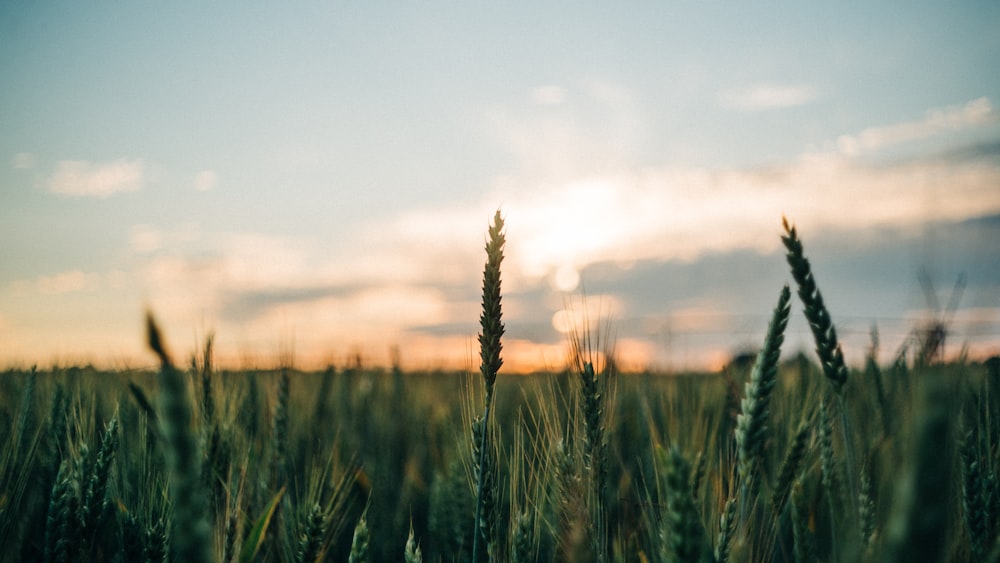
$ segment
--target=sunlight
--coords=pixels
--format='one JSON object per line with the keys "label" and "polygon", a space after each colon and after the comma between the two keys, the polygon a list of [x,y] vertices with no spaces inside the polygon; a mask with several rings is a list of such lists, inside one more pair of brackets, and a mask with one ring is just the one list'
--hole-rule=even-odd
{"label": "sunlight", "polygon": [[574,291],[578,287],[581,280],[579,272],[576,267],[567,264],[562,266],[557,269],[553,277],[552,284],[558,291],[566,293]]}
{"label": "sunlight", "polygon": [[620,206],[621,187],[607,180],[590,180],[567,184],[558,189],[521,201],[515,201],[507,206],[507,214],[518,218],[517,229],[520,239],[511,242],[517,249],[518,261],[527,276],[537,278],[546,277],[557,269],[557,288],[572,285],[571,268],[578,268],[604,252],[616,239],[609,230],[617,223],[609,219]]}

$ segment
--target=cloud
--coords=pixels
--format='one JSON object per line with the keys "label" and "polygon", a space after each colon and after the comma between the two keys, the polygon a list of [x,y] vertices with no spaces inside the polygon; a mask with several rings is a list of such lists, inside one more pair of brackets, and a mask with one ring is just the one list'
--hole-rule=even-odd
{"label": "cloud", "polygon": [[992,107],[990,100],[984,96],[962,105],[936,109],[927,112],[923,119],[913,121],[867,128],[855,135],[843,135],[837,139],[837,145],[841,153],[852,156],[886,147],[937,136],[947,132],[993,124],[1000,123],[1000,117]]}
{"label": "cloud", "polygon": [[[480,229],[473,223],[461,244],[445,244],[436,249],[425,245],[427,241],[438,241],[440,235],[418,234],[418,228],[403,221],[395,225],[374,225],[372,230],[355,235],[351,244],[338,249],[314,237],[279,236],[254,233],[203,233],[194,245],[176,234],[187,231],[183,228],[162,231],[148,226],[134,226],[131,245],[145,260],[142,277],[152,299],[164,307],[184,315],[210,314],[241,322],[268,315],[277,310],[308,311],[310,307],[336,305],[341,311],[358,307],[359,301],[374,302],[374,296],[386,297],[406,293],[426,299],[430,286],[440,295],[438,302],[447,300],[443,293],[458,285],[475,288]],[[379,316],[402,323],[407,317],[398,313]],[[430,318],[413,319],[414,323],[425,324]],[[397,311],[403,311],[402,300],[397,300]]]}
{"label": "cloud", "polygon": [[33,169],[36,163],[36,158],[32,153],[26,152],[21,152],[14,155],[11,162],[13,169]]}
{"label": "cloud", "polygon": [[47,276],[41,276],[32,280],[18,280],[11,283],[11,291],[17,295],[37,294],[44,295],[57,295],[97,289],[101,285],[102,275],[95,273],[88,273],[78,270],[70,270]]}
{"label": "cloud", "polygon": [[805,105],[815,100],[817,96],[815,89],[807,85],[783,85],[767,83],[763,83],[744,88],[725,92],[719,95],[719,102],[724,107],[745,111],[756,111],[794,107]]}
{"label": "cloud", "polygon": [[345,298],[364,289],[357,285],[321,285],[294,287],[288,285],[267,289],[246,289],[234,288],[224,296],[221,311],[223,317],[233,319],[252,319],[273,308],[304,303],[310,304],[331,298]]}
{"label": "cloud", "polygon": [[197,191],[204,192],[213,190],[218,185],[218,174],[213,170],[204,170],[197,173],[194,179],[194,186]]}
{"label": "cloud", "polygon": [[141,160],[129,160],[122,159],[107,163],[92,163],[85,161],[59,161],[49,183],[50,192],[75,197],[97,197],[106,198],[116,193],[137,191],[143,186],[144,165]]}
{"label": "cloud", "polygon": [[[421,326],[446,324],[465,317],[470,319],[469,335],[474,335],[475,301],[470,298],[466,314],[455,312],[463,306],[450,298],[445,288],[434,287],[403,275],[395,279],[389,271],[364,270],[365,258],[326,253],[322,245],[307,237],[285,237],[246,233],[222,233],[207,235],[202,250],[167,246],[148,257],[140,278],[149,303],[167,326],[189,326],[207,318],[217,333],[225,339],[219,344],[231,351],[235,346],[261,350],[283,332],[293,332],[298,359],[314,367],[333,349],[359,348],[366,357],[383,353],[390,342],[412,344],[405,331]],[[369,249],[378,261],[389,260],[389,249],[378,246]],[[364,277],[358,282],[351,275],[358,270]],[[406,270],[405,259],[399,263]]]}
{"label": "cloud", "polygon": [[492,193],[476,204],[421,209],[408,212],[382,228],[389,233],[404,233],[414,245],[411,250],[452,248],[460,240],[485,229],[485,220],[501,201],[510,233],[505,282],[518,289],[545,282],[563,290],[575,284],[576,274],[588,265],[600,262],[627,264],[643,260],[694,260],[707,253],[747,250],[771,252],[781,244],[777,236],[783,214],[814,233],[916,228],[930,221],[953,221],[1000,212],[1000,166],[995,159],[932,158],[904,160],[873,167],[835,152],[805,154],[789,162],[762,167],[718,169],[667,166],[644,169],[624,169],[558,181],[527,176],[499,178]]}
{"label": "cloud", "polygon": [[[464,343],[475,335],[484,233],[498,204],[506,218],[508,239],[504,269],[505,316],[518,343],[517,358],[561,365],[565,347],[558,333],[574,320],[562,296],[577,283],[606,297],[613,319],[627,319],[627,344],[649,362],[678,362],[641,343],[682,332],[693,354],[720,350],[719,331],[731,330],[735,319],[723,315],[728,305],[687,299],[664,307],[644,292],[645,300],[608,287],[590,288],[587,278],[595,265],[608,265],[622,272],[649,264],[677,264],[710,256],[740,256],[779,252],[781,215],[786,214],[818,241],[853,233],[861,244],[876,233],[913,231],[932,221],[948,222],[1000,212],[1000,164],[994,154],[941,153],[937,158],[899,159],[875,166],[833,151],[805,153],[789,161],[768,166],[721,169],[669,166],[639,168],[619,162],[596,170],[578,164],[588,151],[571,151],[559,176],[530,167],[520,176],[497,177],[490,192],[479,199],[451,205],[418,208],[374,221],[345,240],[239,233],[203,233],[193,245],[168,234],[179,229],[136,228],[131,243],[146,265],[143,276],[148,296],[167,321],[182,327],[209,317],[220,335],[230,333],[246,344],[272,341],[276,327],[297,326],[296,343],[303,351],[399,341],[403,347],[418,340],[428,347],[414,355],[457,362],[470,355]],[[690,281],[691,295],[732,290],[727,282]],[[725,277],[734,264],[728,258],[708,274]],[[765,283],[757,302],[772,303],[772,287]],[[742,301],[755,284],[746,282],[736,299]],[[519,133],[531,137],[530,123],[519,123]],[[751,328],[763,331],[767,318]],[[759,344],[756,331],[748,343]]]}
{"label": "cloud", "polygon": [[[572,187],[547,201],[523,195],[504,204],[508,235],[504,272],[505,313],[511,338],[520,342],[509,350],[508,366],[514,371],[544,364],[557,367],[564,362],[566,343],[559,333],[588,319],[595,325],[608,317],[637,363],[679,368],[724,360],[724,347],[733,345],[732,327],[743,327],[736,341],[755,344],[766,324],[767,304],[754,312],[753,322],[731,314],[730,302],[714,302],[703,296],[731,295],[732,287],[717,277],[734,268],[743,275],[757,271],[735,263],[733,257],[778,251],[782,207],[808,231],[813,250],[831,235],[852,230],[859,241],[879,226],[865,224],[875,214],[855,205],[859,217],[851,217],[845,202],[864,200],[877,208],[909,193],[901,188],[907,175],[888,174],[889,181],[852,168],[825,181],[863,180],[856,189],[837,195],[825,184],[803,195],[796,174],[811,176],[817,163],[801,162],[783,172],[735,171],[715,175],[706,173],[692,189],[657,191],[656,186],[678,174],[673,181],[687,186],[698,174],[659,171],[646,178],[624,175],[602,195],[596,183],[596,206],[572,205],[563,216],[558,202],[580,192]],[[207,234],[200,250],[171,242],[150,255],[142,279],[151,304],[167,325],[186,327],[208,319],[230,351],[236,346],[264,349],[284,331],[293,331],[299,362],[323,362],[332,349],[361,351],[373,361],[383,361],[388,344],[400,343],[406,361],[462,368],[475,336],[484,231],[494,209],[485,205],[414,211],[377,225],[382,237],[367,233],[357,238],[358,253],[329,248],[315,238],[223,233]],[[622,275],[654,263],[672,264],[667,282],[659,274],[642,296],[606,283],[587,285],[592,264],[610,264]],[[568,262],[583,275],[588,294],[586,307],[566,300],[554,277]],[[737,306],[771,302],[777,282],[760,284],[753,280],[733,299]],[[925,209],[904,207],[907,213],[881,218],[882,226],[922,225]],[[679,262],[701,258],[708,252],[721,257],[712,269],[686,269]],[[753,193],[738,199],[739,190],[772,189],[759,211],[752,202]],[[966,181],[954,199],[985,200],[967,191]],[[780,280],[780,257],[774,265],[758,260]],[[1000,178],[996,170],[982,184],[993,187]],[[676,289],[677,283],[688,283],[690,291]],[[768,188],[767,181],[792,184]],[[731,213],[719,201],[733,201]],[[665,300],[648,295],[659,292],[670,297]],[[687,360],[670,354],[683,349]],[[710,276],[704,280],[688,279],[692,275]],[[827,296],[835,305],[838,291]],[[985,206],[1000,210],[1000,201]],[[682,221],[689,214],[701,219]],[[548,214],[555,224],[543,222]]]}

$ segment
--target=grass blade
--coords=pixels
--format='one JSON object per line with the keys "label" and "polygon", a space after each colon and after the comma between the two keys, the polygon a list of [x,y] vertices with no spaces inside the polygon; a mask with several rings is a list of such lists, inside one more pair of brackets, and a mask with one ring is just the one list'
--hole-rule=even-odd
{"label": "grass blade", "polygon": [[251,563],[256,557],[263,543],[265,536],[267,530],[278,505],[286,490],[286,487],[282,487],[268,505],[255,523],[244,543],[240,553],[239,563]]}

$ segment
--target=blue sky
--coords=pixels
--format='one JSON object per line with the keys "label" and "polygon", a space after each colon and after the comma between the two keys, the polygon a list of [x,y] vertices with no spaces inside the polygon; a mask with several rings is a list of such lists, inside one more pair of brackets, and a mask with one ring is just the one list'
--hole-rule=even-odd
{"label": "blue sky", "polygon": [[[926,268],[943,302],[960,272],[970,280],[954,320],[955,339],[979,355],[1000,353],[1000,148],[999,9],[994,3],[885,3],[853,9],[786,3],[755,5],[637,3],[629,6],[560,4],[496,6],[314,3],[264,4],[51,3],[7,2],[0,9],[0,328],[0,363],[92,361],[114,365],[148,364],[141,337],[142,309],[153,307],[180,355],[214,329],[221,358],[269,363],[290,340],[303,365],[339,362],[356,350],[381,363],[394,344],[412,366],[467,363],[476,331],[483,235],[498,206],[507,217],[509,244],[504,272],[510,364],[561,364],[566,337],[555,330],[585,311],[612,318],[620,351],[638,366],[714,366],[735,349],[757,346],[782,283],[788,280],[778,238],[782,213],[798,224],[852,361],[860,361],[871,324],[880,326],[887,356],[921,320],[926,304],[916,273]],[[790,346],[809,349],[808,332],[800,321],[791,325]]]}

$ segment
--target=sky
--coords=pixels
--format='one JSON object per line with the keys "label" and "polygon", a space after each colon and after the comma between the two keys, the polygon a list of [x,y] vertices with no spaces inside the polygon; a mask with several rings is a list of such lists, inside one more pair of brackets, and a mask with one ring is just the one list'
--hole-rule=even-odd
{"label": "sky", "polygon": [[[877,326],[881,360],[888,361],[924,322],[949,321],[948,354],[1000,355],[1000,27],[1000,5],[993,3],[880,2],[849,7],[808,3],[510,3],[474,6],[465,3],[313,2],[262,3],[36,2],[13,0],[0,7],[0,366],[94,364],[116,368],[152,365],[143,341],[144,310],[152,309],[177,360],[185,360],[213,332],[219,363],[270,366],[291,352],[298,367],[340,366],[359,353],[367,364],[385,365],[396,346],[405,368],[475,368],[484,237],[497,208],[508,225],[503,277],[506,367],[512,371],[564,365],[569,333],[585,326],[609,336],[624,368],[637,369],[718,369],[732,354],[759,347],[782,285],[792,282],[779,240],[783,215],[796,225],[851,365],[861,364]],[[783,353],[812,350],[810,333],[796,301]],[[967,281],[951,312],[948,305],[960,275]]]}

